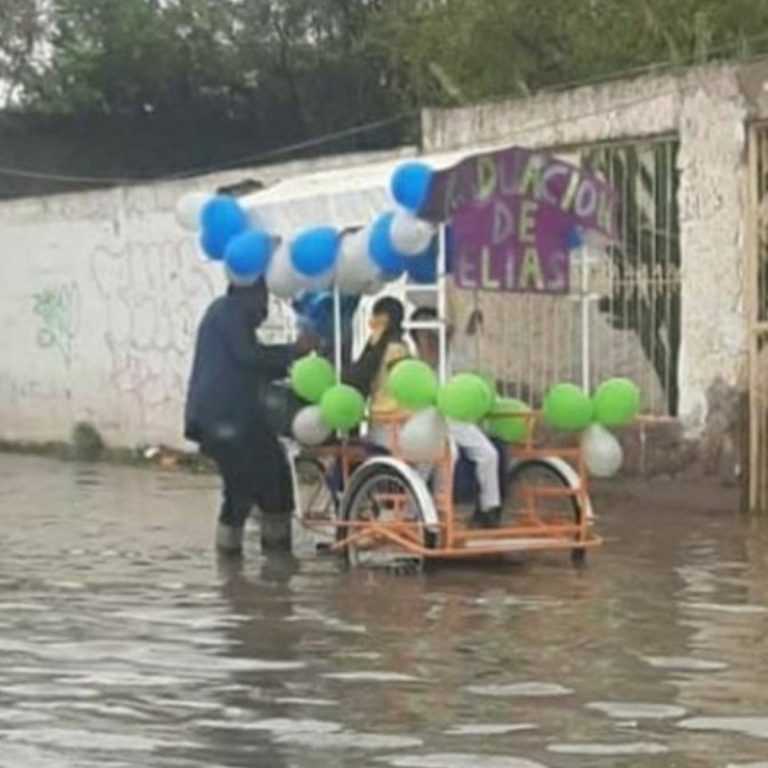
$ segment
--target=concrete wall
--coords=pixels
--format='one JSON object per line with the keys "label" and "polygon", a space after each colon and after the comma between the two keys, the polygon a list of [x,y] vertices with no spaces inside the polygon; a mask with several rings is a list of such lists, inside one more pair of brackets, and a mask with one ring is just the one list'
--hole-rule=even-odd
{"label": "concrete wall", "polygon": [[[180,194],[251,178],[266,184],[318,172],[308,193],[288,211],[322,211],[321,219],[351,212],[362,218],[383,201],[383,170],[403,155],[390,153],[371,157],[347,157],[261,169],[249,169],[189,181],[0,203],[0,438],[22,440],[66,439],[75,420],[91,420],[112,444],[180,443],[181,412],[196,324],[207,302],[222,288],[220,269],[201,261],[193,239],[178,229],[172,213]],[[746,217],[745,121],[768,113],[765,64],[747,67],[711,66],[679,75],[642,78],[470,109],[425,112],[423,123],[426,153],[448,153],[516,143],[565,151],[580,145],[660,135],[679,136],[681,234],[683,253],[683,340],[680,373],[682,395],[681,412],[690,434],[703,428],[712,407],[709,395],[715,383],[733,389],[742,385],[747,327],[743,304],[744,224]],[[365,188],[364,172],[359,184],[344,180],[346,168],[380,163],[369,184],[374,193],[358,207],[354,186]],[[274,222],[282,216],[280,206],[297,194],[274,187],[262,196]],[[335,202],[319,209],[311,197],[339,184],[344,188]]]}
{"label": "concrete wall", "polygon": [[[276,181],[314,173],[334,175],[334,170],[380,162],[393,164],[402,152],[338,158],[220,174],[190,181],[20,200],[0,204],[0,440],[43,441],[68,439],[73,423],[84,419],[94,424],[110,444],[124,446],[151,444],[181,446],[182,410],[196,326],[208,302],[224,287],[221,268],[202,259],[193,236],[182,231],[175,222],[174,207],[180,195],[195,188],[209,191],[247,178],[260,180],[270,193]],[[335,212],[314,204],[310,195],[301,203],[308,216],[314,209],[320,221]],[[283,319],[272,311],[272,331],[283,329]],[[275,204],[264,206],[272,221],[280,212]],[[344,212],[358,216],[372,213],[346,206]]]}
{"label": "concrete wall", "polygon": [[426,111],[422,120],[426,152],[516,144],[557,149],[668,134],[679,136],[681,243],[683,256],[682,285],[682,343],[680,372],[681,396],[680,413],[689,432],[698,432],[706,422],[709,388],[718,380],[734,388],[742,385],[745,366],[747,325],[743,297],[746,202],[746,120],[765,110],[767,70],[764,64],[749,67],[717,66],[701,68],[678,75],[641,78],[544,95],[535,98],[463,109]]}

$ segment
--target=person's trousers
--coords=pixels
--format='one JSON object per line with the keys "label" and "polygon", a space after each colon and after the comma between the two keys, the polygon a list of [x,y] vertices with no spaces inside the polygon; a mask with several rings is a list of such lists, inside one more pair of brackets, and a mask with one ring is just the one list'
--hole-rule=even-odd
{"label": "person's trousers", "polygon": [[[475,468],[475,475],[479,489],[479,508],[483,513],[501,507],[501,494],[499,470],[499,455],[494,445],[480,428],[473,424],[448,421],[452,458],[455,463],[460,449]],[[375,423],[370,426],[368,438],[371,442],[391,450],[393,443],[394,427],[390,424]],[[435,465],[427,463],[416,463],[414,467],[425,483],[433,482],[435,492],[443,487],[443,473],[435,471]]]}
{"label": "person's trousers", "polygon": [[264,515],[291,515],[294,506],[292,480],[287,458],[278,440],[266,431],[253,429],[246,436],[230,441],[206,441],[201,445],[202,452],[216,463],[223,483],[223,498],[219,519],[221,523],[235,527],[243,527],[255,504]]}
{"label": "person's trousers", "polygon": [[479,489],[479,507],[481,511],[485,512],[501,507],[501,500],[499,470],[499,455],[494,445],[480,428],[472,424],[449,421],[449,432],[452,440],[474,466],[475,470],[475,475]]}

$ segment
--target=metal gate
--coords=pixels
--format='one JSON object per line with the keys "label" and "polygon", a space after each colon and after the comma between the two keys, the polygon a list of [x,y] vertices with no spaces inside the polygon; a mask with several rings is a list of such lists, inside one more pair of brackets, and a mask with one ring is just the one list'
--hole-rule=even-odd
{"label": "metal gate", "polygon": [[592,146],[561,156],[569,162],[579,163],[602,174],[617,189],[620,199],[620,241],[608,247],[587,246],[585,253],[572,258],[571,295],[561,296],[453,292],[460,328],[477,309],[484,319],[483,331],[475,336],[479,366],[493,373],[509,395],[521,397],[538,406],[549,386],[562,380],[592,386],[609,377],[626,376],[637,382],[643,392],[643,411],[658,416],[676,416],[679,397],[678,371],[681,339],[681,258],[677,194],[679,175],[676,165],[678,142],[674,136],[657,139]]}
{"label": "metal gate", "polygon": [[768,124],[751,127],[749,137],[749,199],[748,222],[749,241],[745,290],[749,327],[749,506],[751,511],[768,512]]}

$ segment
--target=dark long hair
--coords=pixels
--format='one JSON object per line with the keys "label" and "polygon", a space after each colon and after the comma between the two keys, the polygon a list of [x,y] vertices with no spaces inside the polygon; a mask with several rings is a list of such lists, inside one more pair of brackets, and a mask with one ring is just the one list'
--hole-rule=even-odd
{"label": "dark long hair", "polygon": [[366,397],[370,396],[373,383],[384,359],[388,345],[394,342],[401,342],[403,337],[404,307],[400,301],[392,297],[383,297],[376,302],[372,309],[372,315],[386,315],[389,320],[388,327],[379,340],[374,343],[368,342],[358,360],[353,363],[343,376],[344,381],[357,389]]}

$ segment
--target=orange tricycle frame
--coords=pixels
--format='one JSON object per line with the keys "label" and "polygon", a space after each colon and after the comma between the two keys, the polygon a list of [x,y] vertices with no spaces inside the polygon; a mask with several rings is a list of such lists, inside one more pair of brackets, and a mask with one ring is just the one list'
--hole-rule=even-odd
{"label": "orange tricycle frame", "polygon": [[[334,519],[319,524],[335,528],[335,542],[331,547],[332,551],[342,553],[362,539],[386,542],[402,548],[404,554],[416,557],[446,559],[464,559],[502,556],[506,554],[541,551],[570,551],[579,561],[586,550],[600,546],[603,540],[594,533],[588,486],[588,475],[582,452],[579,446],[553,449],[537,446],[535,435],[539,413],[499,412],[490,418],[518,418],[526,421],[526,433],[524,443],[509,448],[510,459],[520,462],[538,460],[569,469],[569,485],[523,486],[524,504],[517,512],[515,521],[494,529],[472,529],[460,522],[453,497],[453,462],[450,446],[447,441],[443,453],[432,460],[440,476],[439,490],[432,496],[438,519],[437,530],[430,529],[436,544],[428,547],[421,533],[421,525],[397,519],[388,521]],[[331,456],[340,462],[344,486],[348,487],[357,465],[363,463],[370,457],[360,445],[343,442],[337,445],[314,450],[311,455],[320,458]],[[579,512],[573,522],[563,520],[549,521],[543,516],[540,505],[542,498],[573,498]],[[409,413],[372,414],[375,423],[390,425],[392,436],[391,457],[404,461],[399,445],[399,432]]]}

